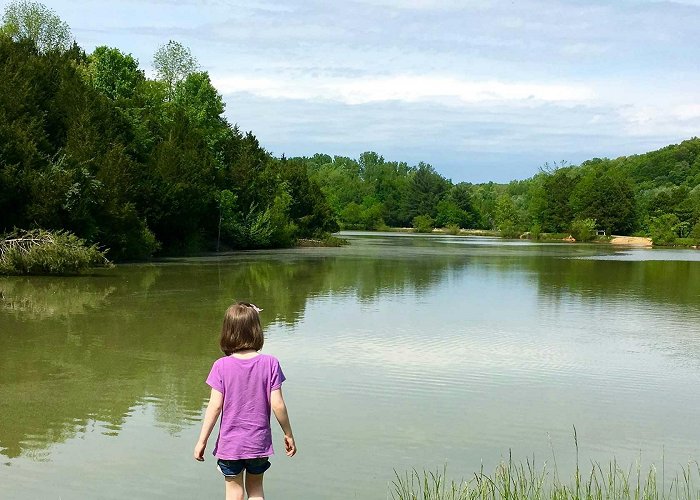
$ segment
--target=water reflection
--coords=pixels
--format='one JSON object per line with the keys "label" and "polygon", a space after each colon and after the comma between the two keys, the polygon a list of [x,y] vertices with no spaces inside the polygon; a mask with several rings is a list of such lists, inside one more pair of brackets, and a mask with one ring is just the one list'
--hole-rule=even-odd
{"label": "water reflection", "polygon": [[[608,316],[619,307],[641,312],[652,307],[675,311],[674,322],[696,318],[700,300],[700,266],[699,262],[659,261],[619,262],[572,258],[615,255],[609,247],[506,243],[485,239],[384,236],[355,237],[351,247],[244,253],[218,258],[180,260],[157,264],[123,266],[96,276],[72,278],[0,278],[0,453],[12,459],[23,455],[45,459],[49,446],[96,430],[107,435],[119,435],[128,419],[145,407],[152,408],[155,425],[175,436],[199,417],[206,393],[201,381],[217,351],[216,342],[222,312],[233,299],[251,299],[264,308],[263,320],[270,336],[297,336],[295,326],[311,313],[328,338],[327,345],[304,346],[304,356],[311,361],[335,363],[338,370],[328,384],[351,383],[360,396],[361,386],[344,373],[360,351],[369,373],[385,378],[427,400],[448,386],[464,395],[465,388],[455,388],[451,382],[494,370],[490,383],[537,383],[537,376],[570,370],[579,360],[553,337],[544,346],[539,332],[544,318],[557,318],[575,308],[578,322],[597,310],[589,302],[605,304],[597,321],[614,321]],[[696,355],[700,350],[689,338],[678,336],[665,339],[692,351]],[[380,386],[369,386],[361,396],[382,398]],[[472,356],[473,371],[465,375],[462,360]],[[422,348],[427,337],[433,341],[428,356]]]}
{"label": "water reflection", "polygon": [[154,405],[156,423],[175,434],[200,414],[204,395],[201,378],[217,353],[216,344],[221,313],[234,298],[253,298],[265,307],[264,324],[294,325],[303,315],[308,300],[321,296],[354,295],[361,301],[373,300],[383,294],[421,294],[440,281],[448,271],[466,267],[467,258],[455,255],[414,261],[411,255],[384,259],[296,252],[257,254],[205,260],[197,263],[184,261],[155,265],[122,266],[101,276],[70,278],[7,278],[0,280],[1,301],[0,319],[0,405],[0,453],[14,459],[23,453],[36,455],[37,451],[85,432],[89,424],[100,421],[102,432],[116,436],[135,408],[145,402]]}
{"label": "water reflection", "polygon": [[114,291],[113,287],[106,285],[100,286],[98,277],[90,281],[83,280],[71,282],[65,279],[55,279],[40,277],[27,278],[21,277],[0,278],[0,310],[6,313],[13,313],[17,316],[26,319],[42,319],[58,315],[63,316],[85,313],[102,305],[110,294]]}

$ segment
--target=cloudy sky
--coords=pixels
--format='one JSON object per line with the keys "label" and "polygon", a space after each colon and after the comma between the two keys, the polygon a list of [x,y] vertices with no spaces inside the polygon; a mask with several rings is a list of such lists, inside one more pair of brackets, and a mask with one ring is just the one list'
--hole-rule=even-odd
{"label": "cloudy sky", "polygon": [[645,152],[700,134],[700,0],[655,1],[651,0],[334,0],[248,1],[226,0],[112,0],[108,1],[48,0],[43,2],[70,25],[74,37],[87,52],[99,45],[115,46],[139,59],[142,67],[150,74],[154,51],[171,38],[189,46],[225,99],[228,120],[256,133],[262,145],[276,155],[311,155],[317,152],[355,157],[365,150],[377,151],[388,160],[425,161],[456,182],[505,181],[530,177],[546,162],[562,161],[577,163],[592,157],[614,157]]}

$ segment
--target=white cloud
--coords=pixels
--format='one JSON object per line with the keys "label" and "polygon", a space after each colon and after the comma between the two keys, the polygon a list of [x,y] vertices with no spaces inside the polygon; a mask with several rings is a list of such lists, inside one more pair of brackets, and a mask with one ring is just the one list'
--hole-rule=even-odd
{"label": "white cloud", "polygon": [[355,155],[371,148],[392,159],[431,162],[443,173],[458,180],[504,180],[527,177],[544,161],[564,158],[574,163],[596,156],[612,156],[645,152],[698,134],[700,129],[700,75],[692,45],[700,20],[700,0],[646,0],[606,2],[595,0],[521,0],[515,3],[490,0],[350,0],[342,3],[317,0],[160,0],[156,2],[71,0],[52,0],[52,8],[70,24],[79,43],[88,50],[105,43],[133,54],[147,70],[156,47],[172,38],[190,46],[227,102],[227,118],[258,135],[263,145],[275,153],[302,154],[321,152]]}
{"label": "white cloud", "polygon": [[673,110],[673,114],[680,120],[687,120],[700,119],[700,104],[694,103],[690,104],[678,106]]}
{"label": "white cloud", "polygon": [[262,97],[277,99],[327,100],[341,102],[347,104],[362,104],[386,101],[412,102],[431,101],[447,102],[452,104],[502,102],[583,102],[592,100],[596,94],[591,88],[578,84],[566,84],[507,82],[494,80],[484,81],[464,80],[450,77],[401,75],[382,77],[338,78],[282,78],[278,79],[254,77],[236,76],[214,78],[214,84],[224,94],[246,92]]}
{"label": "white cloud", "polygon": [[672,138],[697,136],[700,129],[700,105],[694,104],[681,105],[670,107],[648,105],[644,106],[631,106],[621,111],[621,115],[625,121],[625,134],[632,136],[668,137]]}

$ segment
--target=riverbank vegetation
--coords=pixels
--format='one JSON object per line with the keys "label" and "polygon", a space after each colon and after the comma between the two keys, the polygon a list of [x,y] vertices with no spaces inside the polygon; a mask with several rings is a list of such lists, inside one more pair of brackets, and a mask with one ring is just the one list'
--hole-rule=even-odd
{"label": "riverbank vegetation", "polygon": [[454,227],[498,231],[503,237],[518,237],[526,232],[532,235],[571,235],[578,241],[592,241],[598,233],[649,236],[659,245],[697,245],[700,241],[700,138],[693,139],[645,154],[613,159],[592,159],[575,166],[564,162],[542,166],[534,177],[505,184],[488,183],[474,184],[464,182],[455,184],[441,175],[430,165],[421,163],[414,167],[402,162],[388,161],[374,152],[363,153],[358,159],[318,154],[312,157],[296,159],[305,162],[312,178],[320,185],[342,228],[350,229],[384,229],[388,227],[412,227],[418,232],[428,232],[434,228],[446,228],[445,232],[454,232]]}
{"label": "riverbank vegetation", "polygon": [[461,234],[463,229],[495,231],[502,236],[569,234],[579,241],[591,239],[597,233],[651,236],[655,244],[690,246],[700,244],[700,139],[696,138],[649,153],[615,159],[595,158],[575,166],[561,162],[541,167],[533,177],[504,184],[451,182],[429,164],[388,161],[375,152],[365,152],[356,159],[324,154],[298,158],[275,157],[265,150],[252,132],[243,132],[224,117],[224,100],[188,48],[172,40],[156,49],[153,59],[155,78],[148,78],[136,58],[113,47],[100,46],[88,54],[71,40],[70,28],[51,10],[39,3],[22,0],[7,4],[0,29],[0,187],[0,232],[19,227],[69,231],[89,243],[107,246],[111,260],[136,260],[158,255],[190,254],[211,250],[293,246],[300,239],[322,241],[339,229],[384,229],[409,226],[422,233],[441,227],[448,234]]}
{"label": "riverbank vegetation", "polygon": [[515,463],[511,459],[498,465],[491,475],[482,470],[476,472],[471,479],[459,481],[447,480],[446,469],[434,472],[419,472],[415,470],[401,474],[397,473],[390,487],[391,499],[396,500],[552,500],[695,500],[700,498],[700,466],[695,462],[688,463],[679,473],[670,478],[665,477],[666,472],[651,466],[645,471],[638,463],[626,469],[614,460],[607,464],[592,463],[586,472],[577,467],[569,481],[558,477],[556,469],[550,472],[547,467],[537,468],[534,461],[527,460],[523,463]]}
{"label": "riverbank vegetation", "polygon": [[101,46],[89,54],[71,41],[70,30],[53,11],[38,3],[19,1],[6,6],[0,38],[0,232],[19,227],[70,231],[90,244],[98,242],[108,248],[111,259],[143,259],[155,254],[182,254],[214,249],[218,244],[230,248],[256,248],[289,246],[298,238],[317,238],[339,229],[318,184],[310,178],[303,163],[274,157],[262,147],[253,132],[242,132],[223,117],[223,99],[187,48],[172,40],[158,49],[153,59],[157,77],[148,79],[136,59],[116,48]]}
{"label": "riverbank vegetation", "polygon": [[77,274],[96,267],[111,267],[111,263],[106,257],[105,252],[99,249],[96,244],[89,245],[83,240],[68,232],[62,231],[51,232],[44,230],[34,230],[30,231],[15,231],[0,238],[0,274],[31,275],[60,275]]}

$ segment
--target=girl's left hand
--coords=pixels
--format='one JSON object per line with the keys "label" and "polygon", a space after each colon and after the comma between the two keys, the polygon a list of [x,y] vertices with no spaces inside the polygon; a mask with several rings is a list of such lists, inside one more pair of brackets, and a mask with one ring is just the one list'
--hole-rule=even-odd
{"label": "girl's left hand", "polygon": [[193,455],[195,460],[200,461],[204,461],[204,453],[206,446],[206,442],[198,442],[195,447]]}

